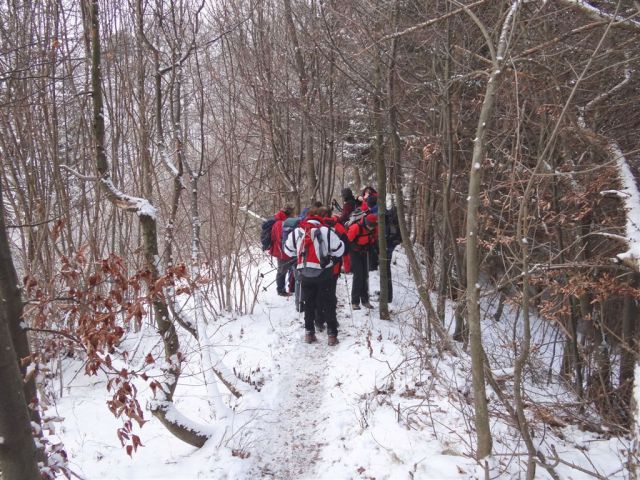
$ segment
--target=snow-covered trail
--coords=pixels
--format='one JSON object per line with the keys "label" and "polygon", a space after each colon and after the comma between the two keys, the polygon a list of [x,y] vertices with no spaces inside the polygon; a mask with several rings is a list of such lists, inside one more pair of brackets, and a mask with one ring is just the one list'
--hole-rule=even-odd
{"label": "snow-covered trail", "polygon": [[[470,384],[469,370],[461,357],[440,357],[415,343],[414,321],[423,316],[404,254],[398,254],[398,265],[394,264],[394,313],[391,321],[379,320],[377,309],[351,311],[349,304],[350,275],[339,278],[337,289],[340,344],[328,348],[326,333],[318,333],[318,344],[305,345],[301,315],[296,312],[292,298],[277,297],[273,283],[274,271],[264,277],[254,310],[247,315],[224,314],[208,324],[208,331],[220,362],[246,383],[241,399],[220,388],[221,397],[235,413],[218,417],[205,384],[197,343],[186,333],[181,338],[187,360],[176,394],[176,407],[194,420],[210,426],[217,434],[199,450],[177,439],[150,415],[143,429],[134,424],[135,433],[140,435],[144,446],[129,457],[115,434],[123,420],[107,412],[106,376],[85,377],[82,358],[65,358],[60,392],[52,411],[65,420],[50,437],[65,448],[75,477],[90,480],[253,480],[257,479],[300,480],[468,480],[476,478],[477,464],[470,454],[473,432],[469,422],[469,405],[462,394]],[[622,466],[628,446],[624,441],[583,434],[571,425],[564,434],[571,442],[549,436],[565,459],[577,465],[585,464],[585,455],[592,467],[612,479],[624,478],[626,472]],[[514,438],[502,420],[497,419],[494,428],[499,464],[495,473],[512,479],[523,475],[520,464],[513,460]],[[145,352],[158,350],[158,338],[150,328],[135,358],[144,358]],[[141,406],[153,395],[144,381],[138,381]],[[587,480],[587,475],[565,467],[561,476]],[[370,283],[372,292],[379,288],[378,272],[372,272]],[[436,367],[440,381],[431,375]],[[138,346],[137,337],[127,341]]]}
{"label": "snow-covered trail", "polygon": [[278,341],[272,345],[272,354],[276,363],[278,398],[269,411],[254,428],[259,432],[260,451],[256,460],[259,478],[288,479],[300,479],[323,478],[319,462],[322,450],[328,443],[325,424],[332,420],[332,407],[325,401],[340,394],[332,374],[332,359],[341,348],[349,348],[345,340],[353,337],[354,331],[348,299],[350,285],[340,277],[337,292],[338,300],[339,338],[343,342],[334,347],[328,347],[326,331],[316,333],[319,342],[312,344],[304,343],[303,315],[294,311],[293,298],[279,300],[286,303],[287,314],[272,322]]}
{"label": "snow-covered trail", "polygon": [[[292,343],[289,348],[281,350],[282,355],[279,367],[281,374],[279,386],[281,396],[276,408],[263,420],[266,428],[260,460],[262,477],[278,479],[303,478],[312,472],[319,457],[322,440],[316,437],[319,422],[326,420],[321,413],[326,381],[329,348],[324,342],[308,345],[300,342],[301,332],[289,339]],[[325,339],[320,335],[320,341]]]}

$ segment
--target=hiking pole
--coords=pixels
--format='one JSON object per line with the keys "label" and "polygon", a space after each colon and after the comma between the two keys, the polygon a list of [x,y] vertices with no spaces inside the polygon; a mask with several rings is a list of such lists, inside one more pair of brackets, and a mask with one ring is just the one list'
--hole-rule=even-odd
{"label": "hiking pole", "polygon": [[264,276],[276,270],[277,270],[277,265],[275,268],[273,265],[273,258],[271,257],[269,257],[269,262],[272,268],[269,270],[265,272],[259,272],[259,274],[260,278],[264,278]]}
{"label": "hiking pole", "polygon": [[265,286],[262,287],[263,292],[264,291],[267,291],[267,288],[276,282],[277,279],[274,279],[274,280]]}
{"label": "hiking pole", "polygon": [[[278,270],[278,267],[276,267],[263,273],[259,273],[259,275],[262,279],[266,275],[274,271]],[[294,263],[296,259],[294,258],[285,263],[284,266],[288,269]],[[271,282],[263,287],[263,291],[266,291],[269,286],[270,286],[277,281],[277,277]]]}
{"label": "hiking pole", "polygon": [[277,266],[276,268],[272,268],[272,269],[265,272],[259,272],[259,274],[260,278],[264,278],[264,276],[276,270],[277,270]]}

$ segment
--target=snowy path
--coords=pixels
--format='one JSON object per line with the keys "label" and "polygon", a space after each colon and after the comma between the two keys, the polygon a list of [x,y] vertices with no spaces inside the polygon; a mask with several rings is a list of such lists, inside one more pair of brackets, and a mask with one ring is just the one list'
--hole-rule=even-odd
{"label": "snowy path", "polygon": [[[106,379],[75,374],[85,368],[79,358],[65,358],[62,396],[56,400],[55,413],[65,420],[53,436],[63,444],[77,478],[96,480],[347,480],[469,480],[477,477],[477,464],[469,453],[473,438],[467,414],[471,409],[462,394],[470,385],[470,375],[461,358],[415,355],[413,324],[420,305],[402,255],[394,273],[394,315],[391,322],[379,320],[376,310],[351,311],[348,300],[350,277],[340,277],[337,290],[340,345],[328,348],[326,333],[319,333],[317,344],[305,345],[301,317],[294,309],[293,299],[278,297],[271,283],[275,272],[265,278],[254,312],[240,317],[228,313],[208,325],[220,360],[250,386],[239,400],[221,388],[219,392],[236,414],[218,419],[212,413],[210,393],[202,379],[202,367],[195,341],[185,333],[182,338],[187,360],[177,393],[176,406],[193,420],[210,425],[218,435],[198,450],[177,439],[152,417],[141,430],[134,425],[135,432],[140,434],[145,447],[128,457],[115,434],[123,420],[110,414],[105,407]],[[581,466],[588,459],[592,467],[613,480],[625,478],[624,462],[627,443],[581,432],[570,426],[564,436],[576,439],[570,442],[550,436],[566,460]],[[501,420],[495,422],[497,460],[494,478],[517,478],[522,476],[521,456],[514,462],[514,438]],[[157,349],[157,337],[151,332],[139,351]],[[565,467],[561,477],[587,480],[587,475]],[[142,403],[153,395],[142,380],[137,385]],[[380,281],[373,271],[370,284],[375,292]],[[444,381],[433,380],[428,361]]]}
{"label": "snowy path", "polygon": [[[336,347],[328,347],[326,331],[317,333],[318,342],[310,345],[303,342],[303,314],[298,315],[293,309],[293,299],[286,300],[286,321],[273,321],[278,340],[272,347],[272,354],[276,363],[278,390],[278,402],[272,405],[272,410],[262,418],[260,429],[263,433],[259,438],[261,449],[258,462],[260,478],[291,479],[322,478],[322,472],[317,471],[322,450],[327,444],[325,424],[332,416],[331,407],[326,404],[326,398],[338,394],[332,390],[335,378],[331,374],[331,362],[336,352],[347,345],[340,344]],[[338,318],[341,325],[339,337],[344,340],[352,335],[351,329],[345,325],[349,321],[339,306]],[[348,291],[342,279],[337,292],[339,305],[348,305],[346,299]]]}
{"label": "snowy path", "polygon": [[318,424],[324,419],[318,417],[325,391],[329,347],[324,344],[325,336],[318,336],[321,343],[307,345],[300,342],[301,335],[299,330],[294,337],[289,339],[293,344],[283,351],[280,368],[282,374],[280,386],[281,402],[266,420],[267,431],[264,440],[264,449],[261,461],[263,466],[261,473],[263,477],[281,479],[306,477],[313,471],[322,446],[316,436]]}

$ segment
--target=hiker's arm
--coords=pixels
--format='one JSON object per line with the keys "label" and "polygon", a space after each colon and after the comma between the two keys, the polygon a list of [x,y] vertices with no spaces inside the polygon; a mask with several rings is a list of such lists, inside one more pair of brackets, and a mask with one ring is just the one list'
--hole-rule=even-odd
{"label": "hiker's arm", "polygon": [[358,235],[359,229],[358,225],[355,222],[354,224],[350,226],[347,232],[347,237],[350,243],[353,243]]}

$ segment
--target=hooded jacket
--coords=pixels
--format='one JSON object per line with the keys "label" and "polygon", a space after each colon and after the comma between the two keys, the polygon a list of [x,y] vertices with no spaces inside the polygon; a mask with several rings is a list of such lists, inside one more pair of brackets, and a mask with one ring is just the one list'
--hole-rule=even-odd
{"label": "hooded jacket", "polygon": [[271,232],[271,246],[268,251],[269,254],[281,260],[287,260],[291,258],[282,250],[282,231],[283,223],[288,217],[286,213],[282,209],[274,215],[276,222],[273,224]]}

